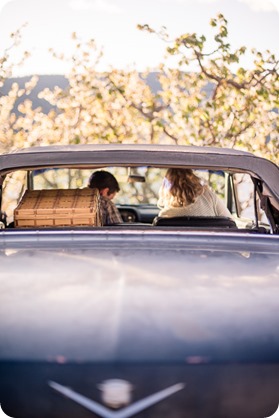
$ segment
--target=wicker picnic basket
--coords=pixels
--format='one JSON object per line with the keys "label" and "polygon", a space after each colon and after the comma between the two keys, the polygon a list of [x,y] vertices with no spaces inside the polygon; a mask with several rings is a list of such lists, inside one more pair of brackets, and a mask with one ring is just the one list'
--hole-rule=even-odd
{"label": "wicker picnic basket", "polygon": [[81,189],[31,190],[27,190],[14,212],[14,221],[15,227],[49,227],[72,226],[101,226],[100,205],[100,199],[98,189],[85,188]]}

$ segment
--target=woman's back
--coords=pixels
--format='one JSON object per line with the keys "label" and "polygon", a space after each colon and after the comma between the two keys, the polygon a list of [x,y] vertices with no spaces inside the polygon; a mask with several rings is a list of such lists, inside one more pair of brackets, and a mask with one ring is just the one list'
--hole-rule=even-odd
{"label": "woman's back", "polygon": [[215,216],[220,216],[231,217],[231,214],[221,199],[207,186],[201,184],[201,180],[194,173],[192,169],[169,168],[159,192],[159,196],[158,207],[162,210],[158,213],[160,217],[194,216],[206,216],[210,217]]}
{"label": "woman's back", "polygon": [[160,211],[159,216],[165,217],[184,216],[222,216],[231,217],[231,214],[220,199],[216,195],[215,193],[211,191],[208,187],[204,187],[203,193],[197,197],[195,201],[187,206],[171,207],[165,207]]}

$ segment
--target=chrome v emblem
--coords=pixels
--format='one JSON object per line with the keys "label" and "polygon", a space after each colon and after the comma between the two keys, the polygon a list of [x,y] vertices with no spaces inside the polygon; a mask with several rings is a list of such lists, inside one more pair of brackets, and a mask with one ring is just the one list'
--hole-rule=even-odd
{"label": "chrome v emblem", "polygon": [[52,381],[47,382],[53,389],[62,394],[68,398],[74,401],[88,410],[95,413],[103,418],[128,418],[144,410],[177,392],[183,389],[185,385],[181,383],[176,384],[165,389],[148,396],[136,402],[129,406],[123,408],[117,411],[113,411],[94,401],[76,392],[71,389]]}

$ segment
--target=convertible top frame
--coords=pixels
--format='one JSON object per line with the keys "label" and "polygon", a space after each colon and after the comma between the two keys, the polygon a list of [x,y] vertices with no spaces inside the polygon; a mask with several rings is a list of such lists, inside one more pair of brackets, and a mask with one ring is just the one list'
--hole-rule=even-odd
{"label": "convertible top frame", "polygon": [[277,200],[279,200],[279,185],[278,181],[279,169],[275,164],[270,161],[247,152],[222,148],[185,146],[157,145],[147,145],[141,144],[137,145],[113,144],[97,145],[90,144],[86,145],[50,146],[26,148],[13,152],[0,155],[0,175],[2,176],[12,171],[25,168],[30,169],[55,166],[85,166],[92,167],[95,165],[127,165],[134,166],[141,165],[143,166],[148,165],[165,167],[172,166],[182,166],[195,167],[249,172],[253,176],[263,181]]}
{"label": "convertible top frame", "polygon": [[269,211],[274,219],[273,227],[276,231],[279,221],[279,167],[270,161],[247,152],[233,149],[209,147],[163,145],[126,144],[85,144],[81,145],[64,145],[24,148],[16,151],[0,155],[0,186],[7,173],[23,169],[30,170],[51,167],[70,167],[91,168],[111,166],[130,166],[179,167],[202,168],[235,172],[241,172],[250,174],[257,184],[257,190],[259,194],[262,207],[269,205]]}

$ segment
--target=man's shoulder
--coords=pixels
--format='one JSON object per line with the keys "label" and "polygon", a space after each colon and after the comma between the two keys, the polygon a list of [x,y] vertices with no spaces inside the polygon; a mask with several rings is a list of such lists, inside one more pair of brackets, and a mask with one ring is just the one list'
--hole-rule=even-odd
{"label": "man's shoulder", "polygon": [[100,195],[100,200],[103,205],[107,207],[109,206],[113,207],[115,206],[111,199],[108,198],[104,196]]}

